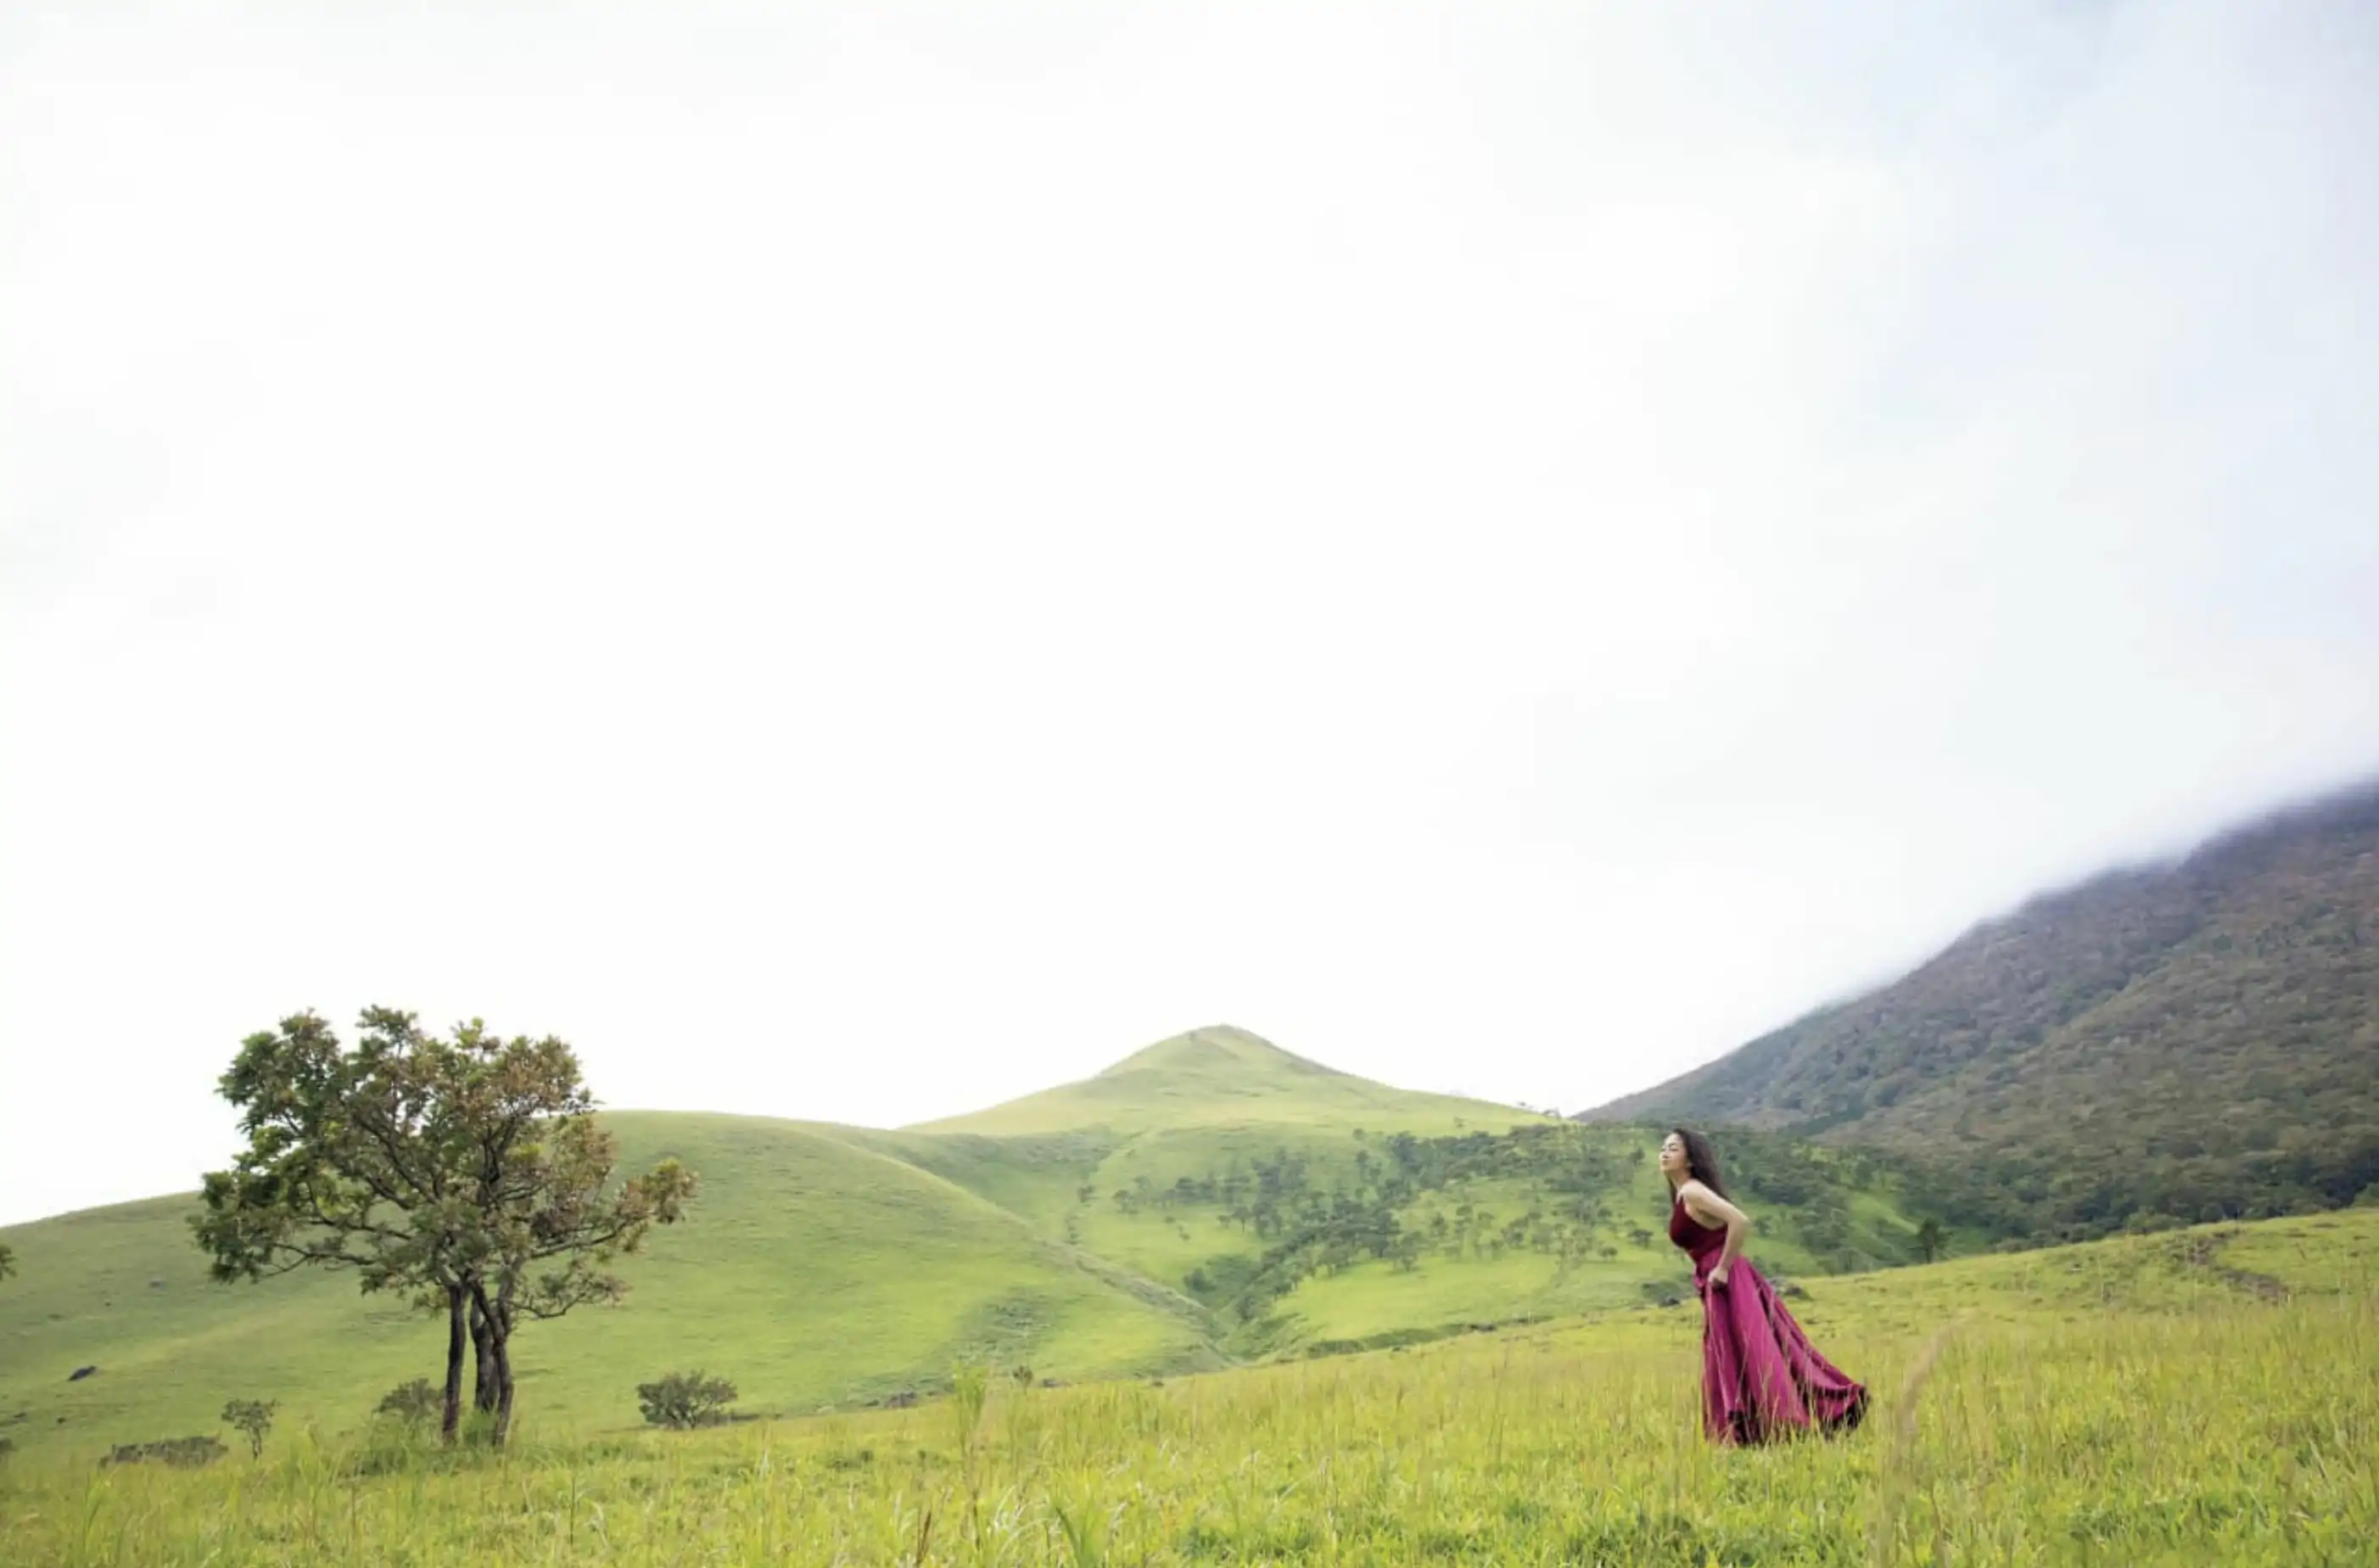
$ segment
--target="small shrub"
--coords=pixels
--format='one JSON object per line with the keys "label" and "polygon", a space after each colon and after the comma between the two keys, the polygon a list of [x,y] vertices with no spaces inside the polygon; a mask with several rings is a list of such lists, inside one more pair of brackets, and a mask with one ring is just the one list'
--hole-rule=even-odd
{"label": "small shrub", "polygon": [[223,1444],[211,1434],[115,1446],[103,1462],[103,1465],[150,1462],[161,1463],[175,1467],[197,1467],[217,1462],[227,1451]]}
{"label": "small shrub", "polygon": [[728,1418],[724,1408],[739,1397],[733,1383],[697,1371],[670,1374],[654,1382],[637,1385],[640,1410],[647,1423],[674,1429],[683,1429],[719,1423]]}
{"label": "small shrub", "polygon": [[250,1443],[252,1457],[260,1457],[264,1441],[272,1425],[277,1403],[234,1399],[227,1403],[220,1417],[224,1424],[244,1434]]}
{"label": "small shrub", "polygon": [[392,1390],[382,1397],[376,1407],[375,1414],[392,1417],[409,1427],[419,1427],[441,1417],[443,1410],[443,1393],[427,1380],[417,1378]]}

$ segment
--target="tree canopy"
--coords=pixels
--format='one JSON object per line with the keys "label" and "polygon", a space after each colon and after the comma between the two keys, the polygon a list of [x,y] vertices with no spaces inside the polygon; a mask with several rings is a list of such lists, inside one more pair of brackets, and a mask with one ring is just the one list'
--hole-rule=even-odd
{"label": "tree canopy", "polygon": [[508,1343],[519,1321],[618,1297],[625,1287],[604,1265],[640,1246],[651,1224],[674,1223],[694,1191],[694,1176],[673,1160],[613,1187],[614,1144],[599,1126],[574,1050],[558,1038],[498,1037],[475,1019],[441,1038],[424,1031],[412,1013],[368,1007],[351,1050],[320,1017],[305,1011],[248,1039],[220,1085],[248,1141],[230,1169],[208,1174],[194,1230],[218,1281],[251,1280],[307,1266],[354,1269],[364,1292],[394,1291],[447,1314],[449,1329],[441,1431],[451,1442],[459,1426],[463,1357],[469,1330],[481,1328],[482,1403],[495,1409],[498,1443],[509,1433],[513,1391]]}

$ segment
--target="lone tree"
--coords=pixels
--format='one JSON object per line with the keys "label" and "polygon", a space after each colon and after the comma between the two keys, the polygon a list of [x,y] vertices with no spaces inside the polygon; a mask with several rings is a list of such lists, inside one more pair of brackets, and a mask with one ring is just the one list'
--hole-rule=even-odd
{"label": "lone tree", "polygon": [[15,1256],[11,1248],[5,1245],[0,1245],[0,1280],[4,1280],[17,1273]]}
{"label": "lone tree", "polygon": [[1943,1228],[1936,1218],[1928,1216],[1919,1224],[1914,1236],[1915,1243],[1925,1262],[1930,1263],[1938,1260],[1945,1249],[1947,1239]]}
{"label": "lone tree", "polygon": [[364,1292],[404,1291],[446,1311],[449,1332],[441,1435],[452,1443],[459,1429],[463,1361],[476,1315],[487,1323],[480,1357],[482,1396],[493,1379],[497,1444],[507,1438],[512,1410],[511,1333],[522,1316],[553,1316],[585,1301],[616,1299],[623,1287],[599,1266],[639,1247],[650,1224],[674,1222],[694,1189],[694,1176],[671,1160],[607,1193],[614,1156],[570,1047],[556,1038],[500,1040],[476,1019],[441,1040],[420,1031],[415,1015],[376,1007],[364,1011],[357,1047],[344,1051],[327,1023],[308,1011],[248,1038],[220,1086],[248,1140],[231,1170],[208,1174],[194,1229],[218,1280],[255,1279],[308,1265],[355,1268]]}
{"label": "lone tree", "polygon": [[262,1446],[272,1428],[278,1403],[235,1399],[227,1403],[220,1417],[223,1423],[243,1433],[249,1441],[252,1458],[260,1456]]}
{"label": "lone tree", "polygon": [[626,1287],[605,1265],[639,1248],[653,1224],[674,1224],[694,1191],[694,1176],[672,1158],[613,1188],[616,1142],[593,1118],[595,1102],[584,1084],[574,1053],[558,1038],[497,1040],[476,1020],[455,1031],[452,1050],[464,1066],[450,1092],[462,1127],[469,1130],[468,1166],[471,1176],[468,1282],[473,1313],[484,1325],[483,1368],[490,1363],[496,1385],[494,1441],[501,1444],[509,1433],[516,1391],[510,1342],[523,1321],[561,1317],[578,1306],[616,1301]]}
{"label": "lone tree", "polygon": [[363,1036],[355,1051],[344,1050],[329,1024],[310,1011],[285,1018],[277,1031],[250,1034],[218,1088],[241,1112],[240,1129],[248,1140],[230,1170],[207,1174],[194,1231],[218,1281],[254,1280],[308,1266],[353,1268],[364,1291],[417,1294],[443,1305],[451,1321],[442,1433],[452,1442],[459,1426],[461,1345],[469,1295],[467,1241],[471,1226],[458,1128],[439,1088],[441,1064],[411,1047],[409,1016],[371,1008],[363,1015]]}

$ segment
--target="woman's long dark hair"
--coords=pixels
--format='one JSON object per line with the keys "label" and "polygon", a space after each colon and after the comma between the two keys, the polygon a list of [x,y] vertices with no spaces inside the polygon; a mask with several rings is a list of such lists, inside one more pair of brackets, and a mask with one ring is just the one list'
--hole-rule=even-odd
{"label": "woman's long dark hair", "polygon": [[1682,1140],[1686,1157],[1688,1176],[1701,1181],[1709,1189],[1721,1198],[1728,1197],[1714,1151],[1708,1139],[1698,1132],[1679,1126],[1671,1130]]}

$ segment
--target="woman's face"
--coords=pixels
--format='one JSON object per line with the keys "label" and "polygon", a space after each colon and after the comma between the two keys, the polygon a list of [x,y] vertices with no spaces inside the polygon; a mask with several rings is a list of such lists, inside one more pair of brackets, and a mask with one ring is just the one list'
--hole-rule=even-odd
{"label": "woman's face", "polygon": [[1673,1178],[1682,1176],[1688,1172],[1689,1163],[1683,1140],[1673,1132],[1663,1140],[1659,1152],[1659,1164],[1663,1175]]}

